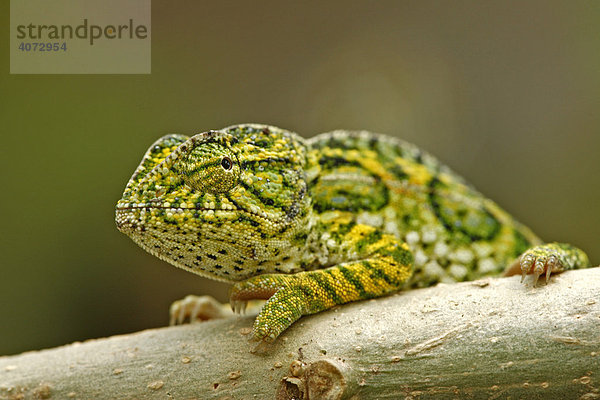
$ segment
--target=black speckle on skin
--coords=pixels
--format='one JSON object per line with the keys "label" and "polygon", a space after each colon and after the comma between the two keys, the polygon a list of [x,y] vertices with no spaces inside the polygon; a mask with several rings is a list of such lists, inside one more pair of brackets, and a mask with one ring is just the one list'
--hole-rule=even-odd
{"label": "black speckle on skin", "polygon": [[234,266],[234,270],[237,271],[241,271],[244,269],[238,266]]}
{"label": "black speckle on skin", "polygon": [[201,262],[202,261],[202,257],[200,256],[196,256],[196,259]]}
{"label": "black speckle on skin", "polygon": [[420,164],[423,164],[423,156],[421,151],[420,150],[416,153],[415,157],[415,161]]}
{"label": "black speckle on skin", "polygon": [[206,254],[206,258],[207,257],[213,260],[217,260],[218,257],[214,255],[210,254]]}
{"label": "black speckle on skin", "polygon": [[358,162],[349,160],[345,158],[341,157],[325,156],[319,159],[319,164],[323,166],[328,169],[334,169],[341,166],[351,166],[360,167],[360,164]]}
{"label": "black speckle on skin", "polygon": [[218,264],[215,264],[213,267],[213,268],[218,269],[223,269],[223,266]]}
{"label": "black speckle on skin", "polygon": [[308,236],[309,235],[305,232],[300,232],[294,236],[294,240],[300,242],[305,242]]}
{"label": "black speckle on skin", "polygon": [[372,150],[377,150],[377,146],[379,142],[379,140],[378,138],[374,136],[369,141],[369,148]]}

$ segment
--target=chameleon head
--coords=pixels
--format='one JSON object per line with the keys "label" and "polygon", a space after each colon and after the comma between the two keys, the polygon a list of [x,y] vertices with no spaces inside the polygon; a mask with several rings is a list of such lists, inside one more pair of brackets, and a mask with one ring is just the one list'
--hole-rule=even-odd
{"label": "chameleon head", "polygon": [[116,207],[116,222],[119,230],[128,235],[145,250],[174,265],[211,278],[229,281],[242,280],[263,272],[286,271],[286,260],[293,259],[302,249],[308,228],[310,199],[308,195],[304,167],[306,163],[306,149],[301,138],[290,132],[270,126],[245,124],[208,132],[189,137],[182,135],[169,135],[160,139],[151,146],[133,175]]}

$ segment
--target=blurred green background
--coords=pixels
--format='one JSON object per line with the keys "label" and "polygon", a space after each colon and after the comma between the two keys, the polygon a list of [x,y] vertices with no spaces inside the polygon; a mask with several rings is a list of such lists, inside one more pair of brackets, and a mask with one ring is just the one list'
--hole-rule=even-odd
{"label": "blurred green background", "polygon": [[330,2],[257,2],[152,1],[152,75],[9,75],[8,36],[9,1],[0,2],[3,50],[0,66],[0,105],[2,144],[2,231],[0,243],[0,355],[165,325],[169,303],[190,293],[210,294],[226,302],[228,287],[174,268],[144,252],[114,227],[114,205],[145,150],[157,138],[169,132],[194,133],[242,122],[264,122],[293,130],[307,137],[335,128],[364,129],[399,136],[432,152],[544,238],[572,242],[588,251],[593,264],[600,263],[600,157],[600,6],[597,1],[385,2],[334,1]]}

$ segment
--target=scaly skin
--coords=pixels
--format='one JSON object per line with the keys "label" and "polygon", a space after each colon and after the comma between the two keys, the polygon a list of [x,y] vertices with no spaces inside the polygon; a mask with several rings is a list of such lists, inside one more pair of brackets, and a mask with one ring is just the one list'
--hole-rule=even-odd
{"label": "scaly skin", "polygon": [[176,266],[206,277],[234,283],[230,296],[233,309],[240,311],[250,299],[268,299],[254,324],[253,335],[254,340],[272,341],[301,316],[328,309],[338,304],[385,295],[403,288],[428,286],[436,283],[470,280],[489,275],[499,275],[512,259],[523,274],[532,273],[537,281],[538,275],[588,266],[589,262],[582,251],[570,245],[554,243],[543,244],[539,238],[430,155],[409,144],[393,138],[366,132],[334,131],[306,140],[293,133],[272,126],[245,124],[191,136],[167,135],[153,144],[130,180],[116,208],[116,226],[148,252]]}

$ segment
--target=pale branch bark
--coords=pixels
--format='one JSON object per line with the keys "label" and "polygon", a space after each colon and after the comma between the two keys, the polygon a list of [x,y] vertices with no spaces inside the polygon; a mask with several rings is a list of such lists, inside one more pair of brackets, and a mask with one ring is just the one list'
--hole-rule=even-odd
{"label": "pale branch bark", "polygon": [[103,398],[215,399],[324,398],[380,399],[415,398],[600,398],[600,267],[554,275],[549,285],[532,288],[530,276],[523,286],[517,277],[490,279],[403,292],[389,297],[345,305],[323,313],[303,318],[289,329],[271,346],[256,354],[249,352],[254,346],[246,341],[253,317],[232,317],[198,324],[157,329],[0,358],[0,398],[76,398],[80,399]]}

